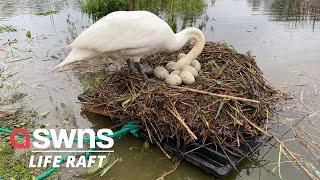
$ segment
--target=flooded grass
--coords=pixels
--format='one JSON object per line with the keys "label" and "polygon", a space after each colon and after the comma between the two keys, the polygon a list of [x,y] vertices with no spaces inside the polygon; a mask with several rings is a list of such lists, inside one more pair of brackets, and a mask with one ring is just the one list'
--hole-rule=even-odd
{"label": "flooded grass", "polygon": [[4,179],[17,179],[32,180],[33,178],[33,172],[28,168],[28,164],[27,160],[29,159],[30,155],[29,153],[23,153],[17,156],[15,155],[15,151],[10,144],[10,142],[5,142],[5,138],[0,138],[1,141],[0,146],[0,176]]}
{"label": "flooded grass", "polygon": [[316,0],[284,0],[286,1],[280,0],[276,0],[271,4],[271,9],[275,15],[275,19],[281,21],[291,21],[289,20],[298,21],[302,21],[310,19],[311,20],[315,19],[319,19],[320,7],[320,1]]}
{"label": "flooded grass", "polygon": [[[10,144],[9,135],[0,133],[0,176],[4,179],[23,179],[30,180],[35,178],[35,172],[32,171],[35,170],[28,167],[28,162],[31,152],[29,151],[20,151],[17,153]],[[0,118],[1,128],[11,129],[21,128],[30,129],[35,126],[34,121],[34,110],[26,110],[23,108],[17,108],[11,112],[0,112]]]}
{"label": "flooded grass", "polygon": [[60,11],[56,10],[49,10],[47,11],[43,11],[36,13],[36,15],[41,16],[47,16],[53,14],[55,14]]}
{"label": "flooded grass", "polygon": [[0,25],[0,33],[12,32],[16,32],[17,30],[14,26],[10,25]]}
{"label": "flooded grass", "polygon": [[11,95],[12,96],[8,98],[7,101],[8,103],[13,104],[19,101],[25,97],[27,96],[27,94],[20,92],[15,92]]}

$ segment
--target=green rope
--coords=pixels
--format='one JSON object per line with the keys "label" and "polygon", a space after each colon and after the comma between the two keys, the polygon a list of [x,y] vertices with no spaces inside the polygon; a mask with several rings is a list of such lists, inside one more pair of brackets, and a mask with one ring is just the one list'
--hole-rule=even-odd
{"label": "green rope", "polygon": [[[140,127],[137,121],[131,121],[122,127],[121,130],[114,132],[113,135],[105,135],[107,136],[115,139],[119,139],[128,133],[130,133],[134,136],[139,138],[138,131]],[[50,168],[37,177],[37,180],[43,180],[52,175],[57,169],[57,167],[52,167]],[[0,128],[0,133],[11,134],[12,132],[13,131],[8,129],[2,128]],[[62,157],[58,164],[62,164],[66,161],[67,157],[71,154],[67,154]],[[88,158],[92,152],[96,151],[94,150],[96,149],[92,148],[85,152],[85,156]],[[89,137],[85,137],[84,139],[83,137],[83,142],[89,142],[90,140],[90,138]],[[95,139],[97,141],[102,141],[100,138],[96,136]],[[49,135],[45,137],[49,138],[48,139],[52,140],[52,137]],[[33,139],[35,139],[34,138],[32,134],[30,134],[30,138]],[[78,140],[77,136],[74,140],[74,142],[77,142]],[[22,134],[18,134],[20,133],[16,134],[21,137],[24,135]],[[1,176],[0,179],[1,180]]]}
{"label": "green rope", "polygon": [[[51,167],[36,178],[38,179],[36,180],[43,180],[52,175],[57,169],[57,167]],[[58,165],[63,164],[67,159],[67,157],[72,153],[65,155],[64,155],[60,161],[59,160]]]}

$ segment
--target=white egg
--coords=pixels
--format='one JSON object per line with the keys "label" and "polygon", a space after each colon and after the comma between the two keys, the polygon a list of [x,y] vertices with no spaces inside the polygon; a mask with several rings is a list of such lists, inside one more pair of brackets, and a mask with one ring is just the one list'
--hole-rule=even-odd
{"label": "white egg", "polygon": [[185,70],[181,72],[180,75],[181,80],[182,78],[183,83],[187,84],[188,85],[193,84],[195,82],[195,78],[191,72],[187,71],[186,72]]}
{"label": "white egg", "polygon": [[182,67],[182,71],[189,71],[195,78],[199,76],[198,72],[194,67],[187,65],[186,65]]}
{"label": "white egg", "polygon": [[167,76],[165,80],[166,83],[172,85],[176,85],[176,86],[181,84],[182,83],[182,79],[177,75],[175,74],[171,74]]}
{"label": "white egg", "polygon": [[193,62],[192,60],[191,66],[193,67],[198,71],[202,70],[201,69],[201,65],[199,61],[198,60],[194,60]]}
{"label": "white egg", "polygon": [[171,71],[175,70],[173,68],[176,63],[177,62],[172,61],[170,62],[168,62],[166,66],[166,69],[171,72]]}
{"label": "white egg", "polygon": [[171,74],[180,75],[181,71],[179,70],[175,70],[170,73]]}
{"label": "white egg", "polygon": [[164,67],[158,66],[154,69],[154,74],[156,78],[163,80],[167,79],[166,78],[169,74],[169,73]]}

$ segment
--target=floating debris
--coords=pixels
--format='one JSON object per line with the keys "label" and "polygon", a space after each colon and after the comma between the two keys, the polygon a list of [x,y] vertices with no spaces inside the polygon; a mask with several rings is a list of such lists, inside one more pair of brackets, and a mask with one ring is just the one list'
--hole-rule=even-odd
{"label": "floating debris", "polygon": [[32,36],[31,31],[27,31],[25,35],[26,35],[26,37],[30,39]]}

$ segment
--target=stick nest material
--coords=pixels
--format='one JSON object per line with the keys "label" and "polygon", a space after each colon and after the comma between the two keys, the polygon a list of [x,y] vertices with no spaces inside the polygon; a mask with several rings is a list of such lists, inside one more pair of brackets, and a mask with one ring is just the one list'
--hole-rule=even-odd
{"label": "stick nest material", "polygon": [[[94,112],[98,108],[102,109],[102,114],[109,116],[118,123],[125,123],[133,119],[137,119],[143,124],[144,130],[149,137],[151,142],[156,142],[159,144],[168,138],[175,140],[178,146],[191,143],[196,140],[199,144],[205,144],[209,143],[221,148],[226,152],[241,154],[240,144],[245,143],[248,137],[257,137],[267,130],[267,126],[265,122],[268,118],[269,107],[275,102],[280,92],[269,84],[265,80],[253,57],[238,53],[234,50],[225,44],[207,43],[203,51],[198,58],[202,65],[202,69],[199,77],[193,85],[179,87],[169,86],[153,77],[148,80],[144,80],[140,75],[129,73],[127,66],[121,70],[110,75],[96,88],[89,93],[86,102],[83,103],[84,110]],[[182,52],[187,53],[193,46],[187,46],[180,51],[172,53],[161,53],[145,58],[144,61],[150,62],[153,67],[160,65],[164,66],[168,61],[176,60],[177,55]]]}

